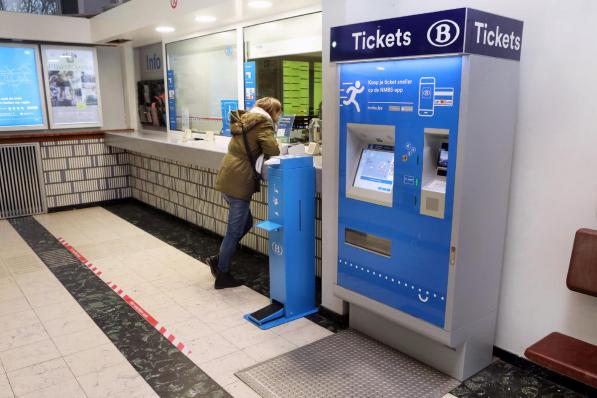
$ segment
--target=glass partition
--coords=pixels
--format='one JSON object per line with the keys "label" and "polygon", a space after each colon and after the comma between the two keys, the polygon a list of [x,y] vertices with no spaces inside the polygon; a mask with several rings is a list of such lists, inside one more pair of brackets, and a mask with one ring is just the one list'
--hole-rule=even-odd
{"label": "glass partition", "polygon": [[322,21],[321,12],[251,26],[244,29],[245,67],[245,108],[251,108],[257,98],[268,96],[279,98],[282,102],[285,117],[282,121],[288,121],[289,126],[281,125],[278,131],[278,138],[293,141],[309,141],[307,126],[321,117],[322,89]]}
{"label": "glass partition", "polygon": [[196,132],[212,131],[219,133],[225,127],[222,121],[222,115],[231,109],[238,106],[237,56],[236,45],[236,31],[233,30],[170,43],[166,45],[169,104],[169,122],[171,130],[182,130],[189,128]]}

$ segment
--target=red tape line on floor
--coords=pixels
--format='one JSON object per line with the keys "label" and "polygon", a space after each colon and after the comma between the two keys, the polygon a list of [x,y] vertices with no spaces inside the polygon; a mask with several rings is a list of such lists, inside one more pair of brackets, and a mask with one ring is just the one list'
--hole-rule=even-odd
{"label": "red tape line on floor", "polygon": [[[180,351],[187,355],[191,354],[191,350],[182,342],[169,332],[165,326],[159,322],[129,295],[125,293],[123,289],[113,282],[104,282],[114,291],[134,310],[140,315],[153,327],[161,334],[174,346]],[[99,277],[103,274],[97,267],[92,264],[80,253],[76,250],[62,238],[58,238],[59,242],[81,262]]]}

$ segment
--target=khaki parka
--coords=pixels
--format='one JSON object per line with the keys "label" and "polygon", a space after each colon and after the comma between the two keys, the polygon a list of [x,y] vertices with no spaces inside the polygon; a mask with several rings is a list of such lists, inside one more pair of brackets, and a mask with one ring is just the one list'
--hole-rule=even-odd
{"label": "khaki parka", "polygon": [[221,163],[216,180],[216,190],[234,198],[250,201],[255,190],[254,177],[251,163],[246,152],[243,137],[243,125],[247,135],[248,145],[255,160],[262,154],[267,158],[281,154],[275,137],[273,121],[262,114],[237,110],[230,113],[230,121],[232,137],[228,147],[228,151]]}

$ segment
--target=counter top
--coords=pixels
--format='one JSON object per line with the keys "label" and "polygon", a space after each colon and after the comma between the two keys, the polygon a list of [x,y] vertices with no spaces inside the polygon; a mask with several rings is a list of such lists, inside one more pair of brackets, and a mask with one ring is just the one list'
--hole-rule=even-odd
{"label": "counter top", "polygon": [[[230,137],[216,135],[214,141],[196,140],[183,141],[181,133],[168,133],[145,130],[130,133],[112,132],[106,133],[105,140],[107,145],[145,154],[211,169],[218,169],[220,163],[227,151]],[[321,188],[321,176],[322,156],[314,156],[314,165],[317,171],[317,182],[318,192]],[[194,133],[194,137],[202,138],[206,135]]]}
{"label": "counter top", "polygon": [[49,130],[33,131],[11,132],[0,132],[0,144],[35,142],[55,141],[97,138],[103,138],[106,133],[111,132],[117,132],[125,134],[129,134],[135,130],[122,129],[114,130],[92,129],[74,129],[72,130]]}

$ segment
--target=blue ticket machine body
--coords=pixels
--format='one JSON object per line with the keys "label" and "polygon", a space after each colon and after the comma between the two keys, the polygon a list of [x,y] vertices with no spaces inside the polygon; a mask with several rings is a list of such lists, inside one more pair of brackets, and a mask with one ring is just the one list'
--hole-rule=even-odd
{"label": "blue ticket machine body", "polygon": [[508,206],[511,163],[517,107],[518,67],[522,37],[522,22],[470,9],[458,9],[331,28],[330,60],[338,62],[339,147],[337,249],[334,294],[350,304],[350,326],[373,336],[461,380],[470,376],[489,364],[492,357]]}
{"label": "blue ticket machine body", "polygon": [[268,220],[256,226],[269,232],[270,297],[272,301],[270,305],[244,317],[262,329],[268,329],[279,325],[317,312],[315,285],[315,171],[312,157],[304,156],[281,156],[279,164],[268,166]]}

